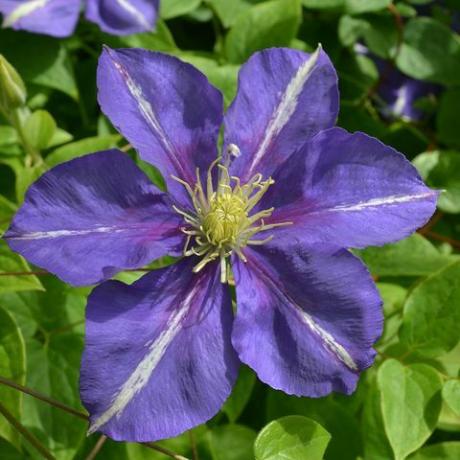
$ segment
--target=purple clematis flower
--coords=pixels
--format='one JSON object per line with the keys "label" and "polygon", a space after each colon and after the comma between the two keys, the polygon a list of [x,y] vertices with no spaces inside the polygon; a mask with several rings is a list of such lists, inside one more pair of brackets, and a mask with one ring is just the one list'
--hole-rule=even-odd
{"label": "purple clematis flower", "polygon": [[[194,67],[168,55],[137,49],[103,50],[98,69],[99,102],[103,111],[146,161],[153,163],[162,171],[169,192],[160,192],[126,155],[116,150],[95,153],[54,167],[33,184],[4,237],[12,249],[75,286],[103,282],[89,297],[86,314],[86,343],[81,370],[81,396],[91,418],[90,432],[100,431],[117,440],[150,441],[174,436],[214,416],[230,393],[241,361],[253,368],[263,382],[290,394],[319,397],[334,391],[352,393],[361,372],[372,364],[375,353],[372,347],[382,330],[381,300],[366,267],[345,248],[378,245],[404,238],[427,221],[435,209],[437,192],[426,188],[413,166],[399,152],[362,133],[351,134],[334,126],[338,111],[337,75],[328,57],[319,47],[313,54],[281,48],[256,52],[240,70],[238,94],[224,117],[222,94]],[[120,270],[141,266],[165,254],[181,257],[174,265],[148,273],[132,285],[106,280]],[[234,321],[229,283],[236,285],[237,311]],[[218,155],[217,142],[221,123],[225,129],[223,153]]]}
{"label": "purple clematis flower", "polygon": [[[82,5],[82,0],[0,0],[0,11],[4,16],[3,27],[11,27],[15,29],[59,37],[66,37],[72,35],[76,26]],[[143,32],[153,29],[156,19],[159,4],[159,0],[84,0],[86,7],[86,15],[87,19],[97,24],[105,32],[115,35],[124,35]]]}
{"label": "purple clematis flower", "polygon": [[389,119],[399,118],[404,120],[417,122],[426,117],[426,113],[415,106],[418,99],[437,96],[443,88],[439,85],[415,79],[407,76],[395,68],[393,64],[378,57],[369,51],[368,48],[360,43],[356,43],[354,49],[356,53],[367,56],[375,63],[380,75],[380,83],[378,87],[377,93],[381,101],[377,108],[383,116]]}

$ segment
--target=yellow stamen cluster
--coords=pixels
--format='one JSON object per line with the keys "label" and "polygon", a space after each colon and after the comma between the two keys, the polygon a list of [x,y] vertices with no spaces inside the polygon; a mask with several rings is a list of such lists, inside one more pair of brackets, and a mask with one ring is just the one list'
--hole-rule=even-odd
{"label": "yellow stamen cluster", "polygon": [[[194,267],[193,271],[198,272],[211,261],[220,259],[221,269],[221,280],[224,284],[232,280],[230,269],[227,259],[233,252],[239,256],[242,261],[247,262],[241,249],[248,245],[260,245],[272,240],[272,234],[264,239],[252,239],[257,233],[277,227],[292,224],[289,222],[265,224],[264,219],[272,215],[274,208],[267,209],[250,215],[251,210],[256,206],[268,189],[275,182],[270,178],[265,181],[259,173],[242,186],[238,177],[229,176],[228,165],[219,164],[220,158],[211,164],[207,176],[206,192],[203,187],[198,168],[196,172],[196,183],[193,188],[186,182],[176,177],[172,177],[185,187],[191,199],[194,208],[192,212],[182,210],[174,206],[175,211],[182,215],[187,225],[180,230],[188,236],[184,249],[184,256],[196,255],[204,258]],[[217,187],[214,191],[212,172],[216,165],[219,171]]]}

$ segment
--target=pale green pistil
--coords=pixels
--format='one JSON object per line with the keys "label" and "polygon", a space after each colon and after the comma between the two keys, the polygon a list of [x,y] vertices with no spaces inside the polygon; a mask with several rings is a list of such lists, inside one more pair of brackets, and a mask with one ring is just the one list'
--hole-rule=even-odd
{"label": "pale green pistil", "polygon": [[[194,255],[202,257],[201,261],[194,267],[193,271],[198,273],[207,263],[220,258],[221,270],[221,281],[225,283],[231,281],[230,267],[226,260],[233,252],[237,254],[243,262],[247,262],[242,250],[246,245],[261,245],[272,239],[272,235],[262,240],[253,238],[257,233],[277,227],[292,224],[288,222],[265,224],[264,219],[271,216],[275,208],[267,209],[251,215],[251,211],[261,199],[268,189],[274,182],[271,178],[264,180],[260,174],[256,174],[248,183],[241,185],[239,178],[229,176],[228,167],[220,164],[218,159],[210,167],[208,171],[206,192],[201,182],[199,171],[195,171],[197,179],[193,188],[186,182],[176,177],[172,177],[185,187],[192,201],[194,209],[191,213],[174,207],[177,212],[182,215],[187,225],[181,229],[188,237],[184,249],[184,256]],[[212,171],[216,164],[219,169],[219,177],[217,189],[213,190]]]}

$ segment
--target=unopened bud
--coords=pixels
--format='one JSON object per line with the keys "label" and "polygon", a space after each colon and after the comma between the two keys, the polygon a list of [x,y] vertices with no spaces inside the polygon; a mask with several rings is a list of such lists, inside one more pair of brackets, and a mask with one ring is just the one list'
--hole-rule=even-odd
{"label": "unopened bud", "polygon": [[13,66],[0,54],[0,107],[7,111],[15,109],[24,105],[26,100],[26,89],[23,80]]}

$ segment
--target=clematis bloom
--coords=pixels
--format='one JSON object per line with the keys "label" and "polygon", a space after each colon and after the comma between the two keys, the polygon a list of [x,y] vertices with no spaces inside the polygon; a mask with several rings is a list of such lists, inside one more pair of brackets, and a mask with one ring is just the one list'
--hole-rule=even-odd
{"label": "clematis bloom", "polygon": [[[86,314],[86,340],[81,369],[81,397],[90,414],[90,432],[100,431],[117,440],[150,441],[174,436],[214,416],[230,393],[241,361],[250,366],[264,383],[293,395],[319,397],[334,391],[350,394],[355,388],[361,371],[372,365],[375,354],[373,347],[382,330],[381,300],[366,267],[345,248],[382,244],[404,238],[426,222],[434,211],[438,192],[428,189],[406,157],[374,138],[334,127],[338,111],[337,75],[329,58],[320,47],[312,54],[279,47],[255,53],[240,70],[237,96],[224,116],[222,96],[197,69],[171,56],[139,49],[104,50],[98,66],[98,100],[103,111],[144,160],[154,164],[163,174],[168,192],[158,190],[126,154],[116,150],[94,153],[52,168],[30,187],[24,202],[4,237],[12,249],[74,286],[103,282],[89,296]],[[131,285],[107,279],[122,269],[140,267],[165,254],[179,257],[174,265],[150,272]],[[237,310],[234,320],[229,282],[236,285]],[[222,154],[217,149],[220,125],[225,130]]]}
{"label": "clematis bloom", "polygon": [[72,35],[76,26],[82,5],[86,5],[86,18],[90,21],[96,23],[105,32],[115,35],[125,35],[152,30],[155,23],[160,0],[83,0],[32,0],[0,0],[0,11],[4,16],[2,27],[9,27],[16,29],[58,37],[66,37]]}

